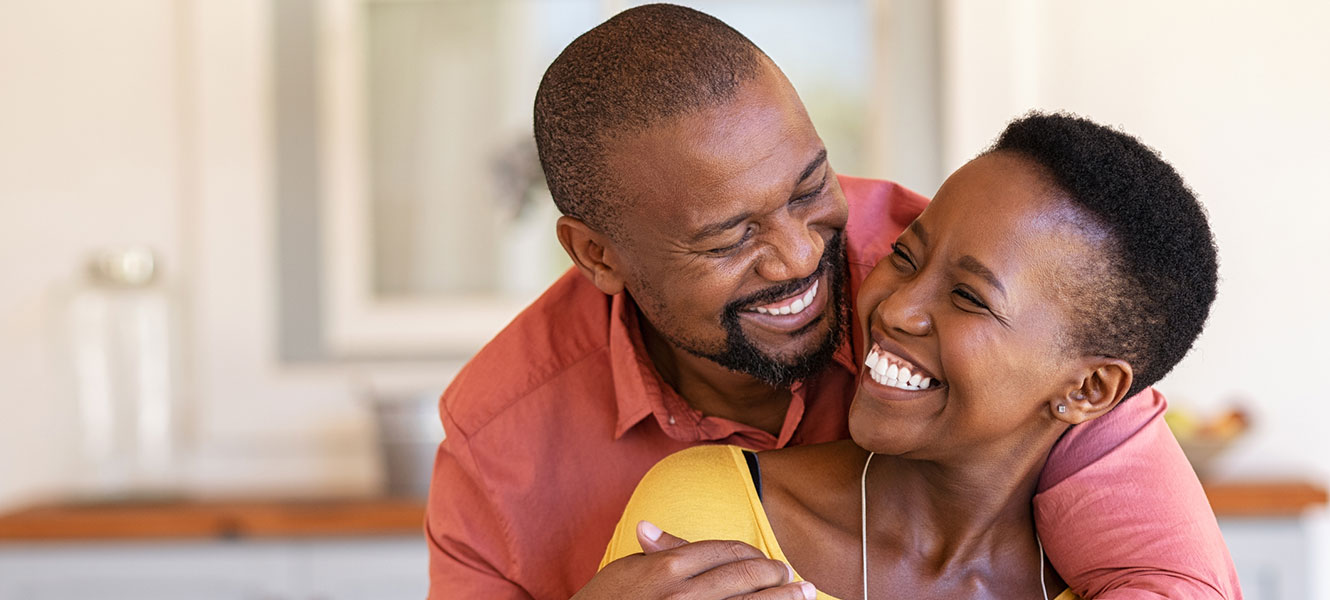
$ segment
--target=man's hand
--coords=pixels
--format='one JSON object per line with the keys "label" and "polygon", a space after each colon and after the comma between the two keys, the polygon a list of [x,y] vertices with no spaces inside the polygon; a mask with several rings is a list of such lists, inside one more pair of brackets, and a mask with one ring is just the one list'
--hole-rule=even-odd
{"label": "man's hand", "polygon": [[664,532],[648,521],[640,521],[637,528],[637,538],[646,553],[627,556],[610,563],[574,596],[572,600],[590,600],[604,598],[622,598],[694,600],[815,600],[816,591],[809,582],[793,582],[793,571],[786,564],[766,557],[757,549],[743,542],[711,540],[691,543]]}

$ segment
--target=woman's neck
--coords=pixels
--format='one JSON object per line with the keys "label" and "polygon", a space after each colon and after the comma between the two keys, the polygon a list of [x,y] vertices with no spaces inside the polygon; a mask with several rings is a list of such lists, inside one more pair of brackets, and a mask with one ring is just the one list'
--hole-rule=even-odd
{"label": "woman's neck", "polygon": [[1031,545],[1035,544],[1031,505],[1039,470],[1014,465],[1011,473],[993,473],[967,465],[957,466],[905,459],[899,457],[875,455],[865,481],[869,516],[868,523],[870,540],[897,538],[908,546],[921,549],[932,546],[942,563],[965,562],[977,557],[969,556],[982,548],[1009,545],[1015,534],[1027,534]]}
{"label": "woman's neck", "polygon": [[1062,431],[1044,428],[1003,446],[959,451],[952,456],[926,460],[877,455],[871,461],[866,480],[869,553],[896,557],[904,572],[920,576],[916,583],[934,591],[940,587],[981,585],[993,595],[1003,595],[999,590],[1022,589],[1037,585],[1040,569],[1031,502],[1049,450]]}
{"label": "woman's neck", "polygon": [[[1026,436],[1008,452],[991,448],[958,450],[955,458],[945,457],[925,461],[886,455],[874,455],[866,478],[869,590],[891,590],[891,596],[917,598],[996,597],[1042,598],[1038,587],[1041,569],[1030,504],[1047,453],[1061,431],[1049,431],[1038,436]],[[849,441],[762,452],[763,507],[781,549],[795,570],[826,592],[841,598],[858,597],[862,588],[860,484],[868,452]],[[1047,572],[1050,597],[1063,589],[1052,570]]]}

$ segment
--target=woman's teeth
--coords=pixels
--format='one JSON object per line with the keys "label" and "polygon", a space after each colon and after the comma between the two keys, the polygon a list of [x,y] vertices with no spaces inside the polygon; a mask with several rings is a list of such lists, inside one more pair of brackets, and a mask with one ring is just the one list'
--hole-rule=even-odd
{"label": "woman's teeth", "polygon": [[931,377],[924,377],[919,368],[904,360],[879,348],[875,343],[870,351],[864,364],[870,376],[878,383],[886,386],[913,391],[921,390],[930,388],[934,382]]}
{"label": "woman's teeth", "polygon": [[811,305],[816,296],[820,281],[815,281],[805,294],[796,298],[792,301],[784,301],[784,304],[775,304],[756,307],[755,311],[762,314],[775,314],[779,315],[798,314]]}

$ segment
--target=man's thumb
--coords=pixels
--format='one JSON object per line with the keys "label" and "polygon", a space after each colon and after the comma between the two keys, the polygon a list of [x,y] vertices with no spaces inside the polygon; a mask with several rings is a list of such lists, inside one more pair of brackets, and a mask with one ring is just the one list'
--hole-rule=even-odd
{"label": "man's thumb", "polygon": [[689,542],[665,532],[651,522],[643,520],[638,523],[637,530],[637,538],[645,553],[649,554],[682,546]]}

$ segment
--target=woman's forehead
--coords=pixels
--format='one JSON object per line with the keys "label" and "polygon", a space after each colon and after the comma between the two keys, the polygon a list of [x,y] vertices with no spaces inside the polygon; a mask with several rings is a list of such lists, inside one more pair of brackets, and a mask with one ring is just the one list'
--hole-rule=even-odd
{"label": "woman's forehead", "polygon": [[999,277],[1014,277],[1029,270],[1031,275],[1061,270],[1082,258],[1087,247],[1082,214],[1061,196],[1032,162],[1011,155],[989,154],[975,159],[958,170],[946,181],[926,211],[906,230],[924,244],[935,244],[958,262],[962,256],[977,259]]}

